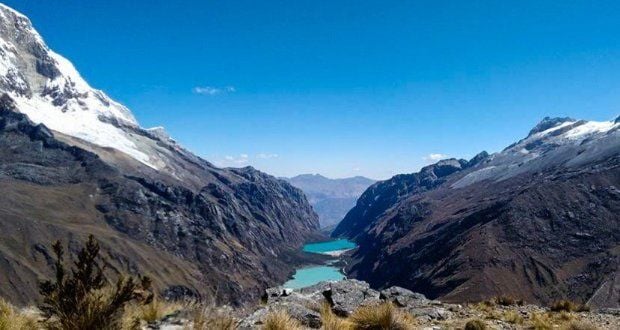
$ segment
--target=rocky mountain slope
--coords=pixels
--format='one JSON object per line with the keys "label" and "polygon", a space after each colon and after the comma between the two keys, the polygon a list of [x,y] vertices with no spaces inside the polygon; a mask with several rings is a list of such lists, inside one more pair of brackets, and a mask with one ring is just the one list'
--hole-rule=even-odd
{"label": "rocky mountain slope", "polygon": [[332,234],[354,239],[360,246],[353,257],[350,275],[368,281],[375,287],[402,286],[435,298],[451,301],[481,300],[498,295],[511,295],[532,302],[547,303],[563,297],[600,307],[618,307],[620,303],[620,119],[608,122],[591,122],[562,118],[546,118],[524,139],[493,155],[482,153],[470,161],[451,159],[423,168],[419,173],[400,175],[373,185],[361,196],[356,207],[349,212]]}
{"label": "rocky mountain slope", "polygon": [[376,181],[360,176],[355,177],[338,179],[330,179],[318,174],[304,174],[289,178],[284,178],[292,185],[304,191],[314,209],[318,215],[320,224],[322,228],[333,226],[337,224],[356,203],[357,199],[364,191],[368,187]]}
{"label": "rocky mountain slope", "polygon": [[315,239],[319,228],[318,219],[302,192],[283,181],[248,167],[239,169],[221,169],[185,150],[160,129],[142,129],[129,110],[88,85],[68,61],[50,50],[25,16],[0,4],[0,191],[0,295],[20,304],[31,302],[37,295],[37,280],[52,273],[49,244],[59,238],[76,246],[91,232],[100,240],[108,260],[110,273],[139,272],[151,275],[159,288],[168,295],[215,295],[222,301],[237,303],[257,298],[263,288],[283,281],[303,259],[296,251],[305,241]]}

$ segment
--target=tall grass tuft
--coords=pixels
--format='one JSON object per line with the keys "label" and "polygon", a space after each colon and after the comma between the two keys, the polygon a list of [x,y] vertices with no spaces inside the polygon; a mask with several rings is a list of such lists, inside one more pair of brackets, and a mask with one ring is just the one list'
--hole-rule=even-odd
{"label": "tall grass tuft", "polygon": [[391,303],[383,303],[379,305],[367,306],[363,306],[357,309],[349,318],[349,319],[353,325],[353,329],[391,330],[407,330],[414,329],[415,325],[415,319],[411,316],[399,310]]}
{"label": "tall grass tuft", "polygon": [[231,315],[225,310],[218,308],[213,305],[200,305],[192,307],[192,325],[191,330],[237,330],[239,321]]}
{"label": "tall grass tuft", "polygon": [[263,330],[301,330],[302,328],[300,323],[289,315],[285,310],[281,310],[269,313],[263,321]]}
{"label": "tall grass tuft", "polygon": [[326,302],[325,301],[321,307],[320,312],[322,324],[322,330],[353,330],[353,324],[347,320],[338,316],[334,314],[329,303]]}
{"label": "tall grass tuft", "polygon": [[464,328],[466,330],[485,330],[487,327],[484,321],[478,319],[474,319],[467,322]]}
{"label": "tall grass tuft", "polygon": [[160,320],[169,315],[175,312],[177,312],[185,308],[183,304],[176,302],[168,302],[154,297],[151,302],[145,304],[137,303],[131,303],[126,306],[123,316],[122,324],[124,329],[141,329],[144,323],[150,324]]}
{"label": "tall grass tuft", "polygon": [[0,330],[23,330],[40,329],[36,316],[34,315],[18,311],[10,304],[4,300],[5,299],[0,298]]}
{"label": "tall grass tuft", "polygon": [[595,326],[589,323],[576,321],[572,321],[566,325],[561,328],[563,330],[596,330],[599,329]]}

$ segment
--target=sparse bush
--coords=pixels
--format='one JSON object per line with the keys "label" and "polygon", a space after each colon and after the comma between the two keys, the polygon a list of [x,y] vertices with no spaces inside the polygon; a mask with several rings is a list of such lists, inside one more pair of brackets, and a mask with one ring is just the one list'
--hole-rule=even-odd
{"label": "sparse bush", "polygon": [[322,306],[320,310],[321,319],[322,323],[322,330],[353,330],[353,325],[349,321],[334,314],[329,303],[325,302]]}
{"label": "sparse bush", "polygon": [[215,307],[214,305],[199,305],[192,308],[192,330],[236,330],[238,327],[238,320],[233,317],[230,313],[223,309]]}
{"label": "sparse bush", "polygon": [[598,330],[596,329],[598,328],[591,324],[584,322],[573,321],[566,325],[561,328],[563,330]]}
{"label": "sparse bush", "polygon": [[145,303],[149,303],[153,296],[150,290],[151,280],[144,276],[139,281],[131,277],[121,276],[113,286],[108,284],[103,272],[103,267],[98,263],[100,248],[98,243],[91,234],[85,245],[77,255],[77,260],[69,273],[65,270],[64,261],[64,249],[58,240],[52,247],[56,257],[54,282],[49,280],[40,283],[40,292],[43,297],[43,302],[39,307],[46,319],[44,324],[46,328],[53,329],[74,330],[89,329],[93,330],[106,329],[120,326],[125,305],[130,301],[139,300]]}
{"label": "sparse bush", "polygon": [[268,314],[267,316],[263,321],[263,330],[301,330],[302,328],[299,322],[291,317],[285,310],[281,310]]}
{"label": "sparse bush", "polygon": [[484,330],[487,328],[485,323],[484,322],[484,321],[478,319],[475,319],[468,321],[465,326],[465,330]]}
{"label": "sparse bush", "polygon": [[497,305],[506,306],[518,305],[520,306],[524,304],[523,300],[508,296],[499,296],[494,299],[494,300]]}
{"label": "sparse bush", "polygon": [[550,310],[555,312],[559,312],[563,311],[568,312],[576,311],[578,309],[578,305],[568,300],[559,300],[561,301],[557,301],[550,306]]}
{"label": "sparse bush", "polygon": [[584,304],[579,304],[576,309],[575,311],[578,312],[589,312],[591,310],[589,305]]}
{"label": "sparse bush", "polygon": [[164,317],[180,310],[184,307],[182,304],[175,302],[168,302],[155,298],[149,303],[143,304],[137,303],[129,304],[125,309],[122,324],[124,329],[136,329],[141,327],[143,323],[152,323],[162,319]]}
{"label": "sparse bush", "polygon": [[574,319],[574,315],[569,312],[563,311],[562,311],[557,314],[557,319],[561,320],[562,321],[569,321],[573,319]]}
{"label": "sparse bush", "polygon": [[503,315],[502,319],[507,322],[513,324],[519,324],[517,325],[523,324],[524,320],[523,318],[518,312],[514,311],[505,311]]}
{"label": "sparse bush", "polygon": [[357,309],[349,318],[350,321],[353,325],[353,329],[391,330],[405,330],[414,329],[415,321],[413,317],[399,310],[391,303],[383,303],[379,305],[369,306],[363,306]]}
{"label": "sparse bush", "polygon": [[10,304],[1,298],[0,299],[0,330],[25,330],[38,329],[39,327],[36,316],[18,311]]}
{"label": "sparse bush", "polygon": [[551,317],[547,314],[545,313],[534,313],[532,316],[532,326],[534,330],[549,330],[553,329],[553,321]]}

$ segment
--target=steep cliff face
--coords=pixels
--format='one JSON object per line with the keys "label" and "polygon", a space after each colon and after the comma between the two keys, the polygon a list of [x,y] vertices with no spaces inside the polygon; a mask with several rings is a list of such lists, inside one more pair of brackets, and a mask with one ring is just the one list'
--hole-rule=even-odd
{"label": "steep cliff face", "polygon": [[0,5],[0,181],[3,195],[0,199],[0,294],[20,303],[31,302],[37,295],[37,279],[52,272],[48,246],[55,239],[69,240],[74,247],[91,232],[101,240],[109,259],[111,272],[143,272],[153,276],[161,290],[169,294],[217,295],[219,300],[238,303],[257,298],[263,288],[285,280],[302,257],[296,251],[305,241],[315,239],[319,228],[318,219],[302,192],[283,181],[250,168],[220,169],[183,148],[160,129],[142,129],[129,110],[86,83],[68,61],[48,48],[27,18],[4,5]]}
{"label": "steep cliff face", "polygon": [[618,284],[620,245],[620,127],[617,122],[587,122],[564,118],[554,119],[546,118],[524,139],[495,154],[478,156],[468,162],[454,162],[443,175],[428,176],[428,172],[444,162],[425,168],[419,173],[398,176],[370,187],[335,231],[334,235],[354,238],[361,246],[353,257],[350,275],[368,281],[377,288],[397,285],[407,287],[432,297],[452,301],[479,300],[502,294],[517,296],[533,302],[547,302],[562,298],[591,302],[594,306],[619,306],[620,288]]}

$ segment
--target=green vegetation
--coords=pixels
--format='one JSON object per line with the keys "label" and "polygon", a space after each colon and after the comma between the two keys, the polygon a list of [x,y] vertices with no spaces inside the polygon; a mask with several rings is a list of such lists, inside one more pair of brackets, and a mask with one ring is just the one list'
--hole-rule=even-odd
{"label": "green vegetation", "polygon": [[43,297],[43,302],[39,307],[45,319],[44,327],[48,329],[78,330],[85,329],[97,330],[121,327],[125,305],[132,301],[138,301],[145,304],[151,303],[154,294],[150,292],[151,282],[149,278],[141,277],[138,281],[132,277],[120,276],[114,285],[109,284],[104,275],[103,268],[100,263],[100,247],[92,234],[77,255],[77,260],[69,273],[65,268],[64,261],[64,249],[59,241],[53,244],[52,248],[56,256],[54,280],[43,281],[40,285],[40,292]]}

